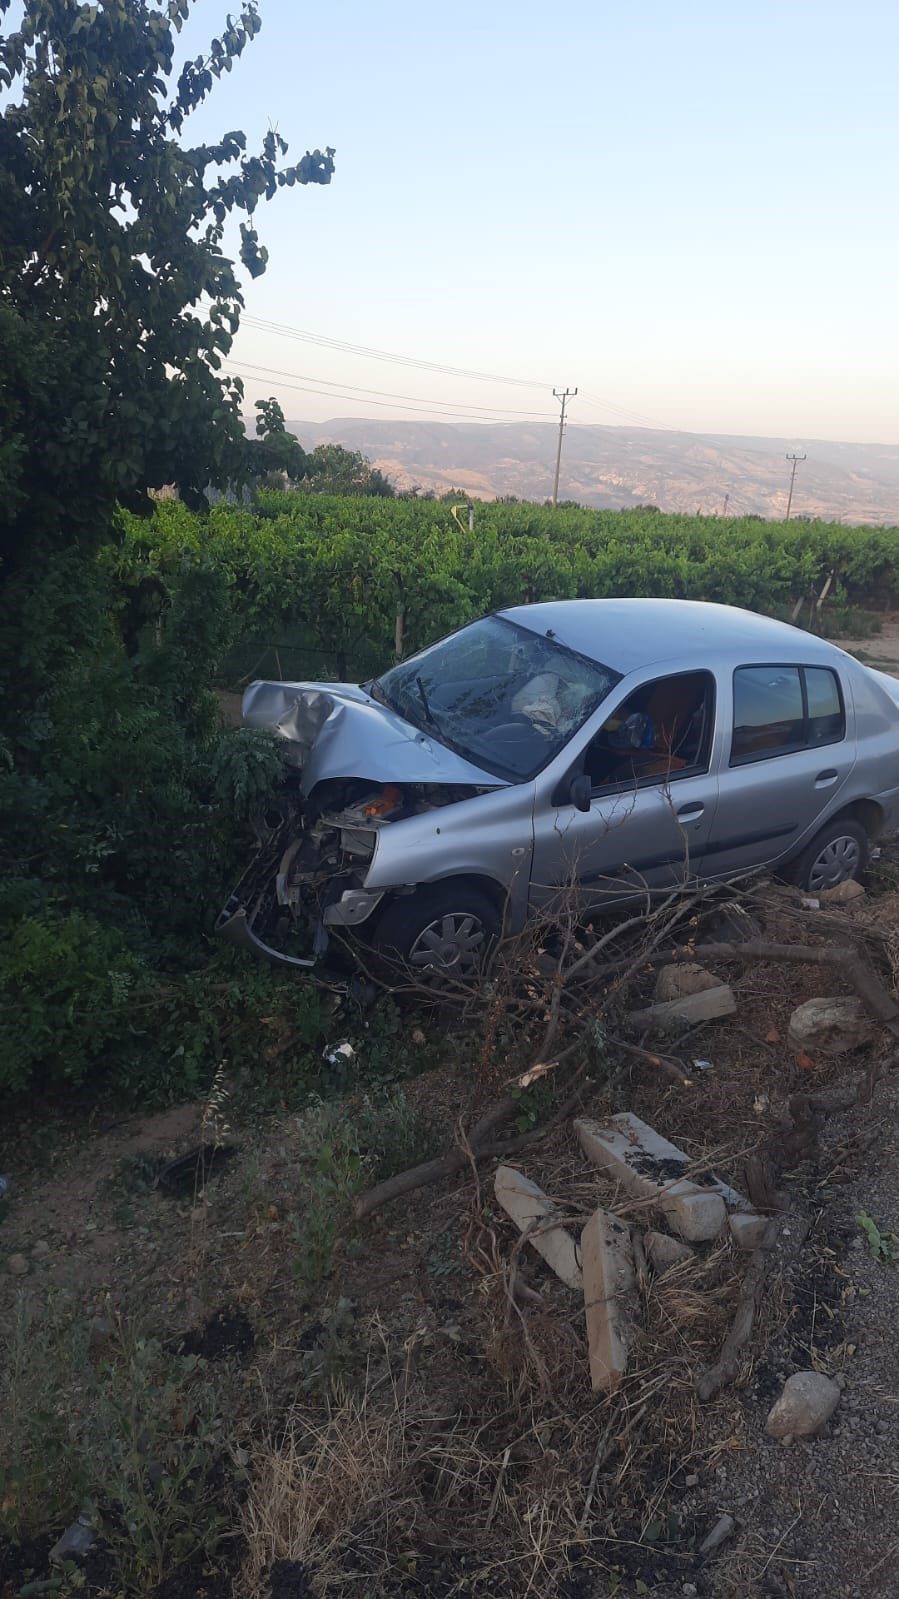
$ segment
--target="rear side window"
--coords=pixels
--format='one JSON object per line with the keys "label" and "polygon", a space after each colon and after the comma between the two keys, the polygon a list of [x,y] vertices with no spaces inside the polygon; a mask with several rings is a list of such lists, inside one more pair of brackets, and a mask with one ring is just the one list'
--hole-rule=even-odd
{"label": "rear side window", "polygon": [[806,687],[808,711],[809,744],[819,744],[837,741],[843,737],[845,729],[842,702],[837,678],[831,670],[816,668],[804,668],[803,673]]}
{"label": "rear side window", "polygon": [[738,668],[734,674],[734,724],[731,754],[731,765],[767,759],[813,745],[837,742],[845,736],[845,717],[842,697],[836,674],[825,668],[772,665]]}

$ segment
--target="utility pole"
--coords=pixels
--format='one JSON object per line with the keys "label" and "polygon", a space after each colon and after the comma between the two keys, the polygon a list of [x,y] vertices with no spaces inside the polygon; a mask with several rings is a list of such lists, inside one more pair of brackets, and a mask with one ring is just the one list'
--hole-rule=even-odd
{"label": "utility pole", "polygon": [[552,500],[553,507],[557,506],[563,434],[564,432],[566,407],[568,399],[577,395],[578,391],[577,387],[563,391],[553,390],[554,397],[560,401],[560,421]]}
{"label": "utility pole", "polygon": [[790,519],[792,500],[797,464],[801,461],[807,460],[807,454],[787,453],[785,457],[787,460],[792,462],[792,466],[786,516],[785,521]]}

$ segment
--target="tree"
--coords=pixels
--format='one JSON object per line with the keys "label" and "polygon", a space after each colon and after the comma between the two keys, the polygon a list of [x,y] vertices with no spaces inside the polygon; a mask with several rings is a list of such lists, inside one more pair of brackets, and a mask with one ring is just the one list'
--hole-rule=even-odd
{"label": "tree", "polygon": [[317,492],[354,495],[368,495],[393,498],[396,492],[392,483],[360,452],[350,450],[339,444],[317,445],[309,458],[310,487]]}
{"label": "tree", "polygon": [[309,477],[312,462],[293,434],[287,432],[284,414],[277,400],[272,397],[267,400],[257,401],[255,408],[259,414],[256,421],[257,440],[247,440],[248,475],[259,481],[273,480],[283,474],[295,481]]}
{"label": "tree", "polygon": [[254,278],[264,271],[267,257],[255,227],[255,206],[284,187],[331,182],[334,150],[307,152],[295,166],[279,165],[288,148],[277,132],[266,133],[259,154],[249,155],[243,132],[227,132],[218,144],[191,146],[179,142],[190,115],[261,28],[256,0],[247,0],[204,55],[186,61],[176,76],[174,43],[197,0],[25,0],[24,20],[16,31],[6,25],[12,0],[0,0],[0,88],[6,99],[0,123],[0,552],[18,560],[26,540],[88,546],[104,528],[116,501],[139,507],[149,489],[176,481],[183,497],[196,503],[205,484],[238,477],[245,463],[240,382],[222,373],[244,302],[237,272],[222,248],[228,216],[240,214],[240,260]]}

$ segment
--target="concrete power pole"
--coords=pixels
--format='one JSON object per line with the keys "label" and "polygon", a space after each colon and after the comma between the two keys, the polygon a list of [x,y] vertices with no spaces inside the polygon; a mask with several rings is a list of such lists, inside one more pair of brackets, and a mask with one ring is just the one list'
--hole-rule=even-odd
{"label": "concrete power pole", "polygon": [[792,463],[788,501],[785,521],[790,519],[790,517],[796,471],[798,463],[807,459],[807,454],[787,453],[785,458]]}
{"label": "concrete power pole", "polygon": [[563,434],[564,432],[566,407],[568,399],[577,395],[578,391],[577,387],[563,391],[553,390],[554,397],[560,401],[560,421],[552,500],[553,507],[557,506]]}

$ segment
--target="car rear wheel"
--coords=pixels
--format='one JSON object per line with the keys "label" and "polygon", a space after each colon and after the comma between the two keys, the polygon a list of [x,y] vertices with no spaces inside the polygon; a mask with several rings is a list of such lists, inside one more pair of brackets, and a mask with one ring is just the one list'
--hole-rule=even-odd
{"label": "car rear wheel", "polygon": [[394,965],[400,964],[429,987],[462,985],[473,981],[485,969],[491,950],[501,932],[501,918],[493,902],[486,893],[463,880],[455,886],[452,881],[419,890],[411,896],[397,898],[389,904],[375,929],[372,944],[378,956]]}
{"label": "car rear wheel", "polygon": [[864,827],[857,821],[847,818],[834,820],[817,835],[796,862],[790,873],[791,879],[808,892],[817,893],[852,879],[861,880],[868,863],[868,838]]}

